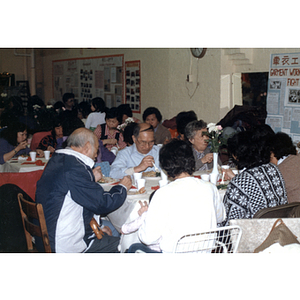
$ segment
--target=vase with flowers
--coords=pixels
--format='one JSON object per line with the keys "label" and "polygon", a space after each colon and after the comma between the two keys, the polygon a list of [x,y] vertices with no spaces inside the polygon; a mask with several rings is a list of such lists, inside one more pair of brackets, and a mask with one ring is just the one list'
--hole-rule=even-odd
{"label": "vase with flowers", "polygon": [[210,147],[211,151],[213,154],[213,168],[212,173],[218,173],[218,157],[219,149],[224,143],[223,138],[222,140],[221,136],[223,129],[221,125],[217,125],[214,123],[209,123],[207,126],[208,131],[203,133],[208,136],[208,144]]}

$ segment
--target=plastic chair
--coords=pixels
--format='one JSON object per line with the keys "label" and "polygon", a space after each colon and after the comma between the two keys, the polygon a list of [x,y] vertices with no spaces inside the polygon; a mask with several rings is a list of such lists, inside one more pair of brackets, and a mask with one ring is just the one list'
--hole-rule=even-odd
{"label": "plastic chair", "polygon": [[236,253],[241,237],[242,233],[242,229],[238,226],[228,226],[224,227],[221,227],[199,233],[192,234],[188,234],[180,237],[177,242],[174,248],[174,253]]}
{"label": "plastic chair", "polygon": [[[22,220],[25,235],[26,239],[28,252],[37,252],[36,248],[33,245],[33,236],[41,237],[43,242],[45,253],[51,253],[51,250],[47,228],[42,205],[43,204],[30,202],[24,199],[23,194],[19,192],[18,199]],[[36,225],[31,222],[32,218],[38,220],[39,224],[40,225]]]}
{"label": "plastic chair", "polygon": [[290,203],[273,207],[270,207],[259,210],[253,217],[254,218],[299,218],[300,216],[300,202],[294,202]]}

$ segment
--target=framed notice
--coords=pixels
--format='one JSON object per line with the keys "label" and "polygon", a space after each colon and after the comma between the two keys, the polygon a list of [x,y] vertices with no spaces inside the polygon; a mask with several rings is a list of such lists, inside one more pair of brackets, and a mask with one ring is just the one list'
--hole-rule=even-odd
{"label": "framed notice", "polygon": [[281,131],[290,135],[294,142],[298,141],[300,136],[300,53],[280,53],[278,54],[271,54],[268,88],[267,107],[268,117],[267,115],[266,123],[271,126],[275,132]]}
{"label": "framed notice", "polygon": [[141,113],[141,86],[140,61],[127,61],[129,62],[125,62],[125,90],[126,88],[125,97],[125,103],[130,105],[132,112],[137,113]]}
{"label": "framed notice", "polygon": [[62,100],[63,93],[70,92],[74,94],[79,103],[83,101],[91,102],[92,98],[99,97],[104,99],[107,107],[117,106],[124,102],[124,54],[120,55],[104,56],[84,58],[78,58],[62,60],[57,60],[53,61],[53,96],[55,100]]}

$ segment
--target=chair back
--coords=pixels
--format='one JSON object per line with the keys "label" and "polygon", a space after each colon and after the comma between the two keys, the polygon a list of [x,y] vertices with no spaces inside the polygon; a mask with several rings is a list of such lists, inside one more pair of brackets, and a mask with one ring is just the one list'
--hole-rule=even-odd
{"label": "chair back", "polygon": [[45,131],[41,132],[37,132],[33,134],[30,146],[30,149],[33,151],[35,151],[39,144],[42,139],[46,136],[51,134],[51,131]]}
{"label": "chair back", "polygon": [[241,238],[242,232],[241,228],[238,226],[227,226],[225,227],[221,227],[214,229],[198,233],[188,234],[180,237],[177,242],[174,249],[173,253],[234,253],[236,252]]}
{"label": "chair back", "polygon": [[294,202],[290,203],[273,207],[270,207],[259,210],[253,217],[254,218],[299,218],[300,216],[300,202]]}
{"label": "chair back", "polygon": [[[39,203],[35,203],[25,200],[22,193],[18,193],[18,199],[19,205],[22,218],[23,226],[26,239],[28,251],[31,252],[35,252],[33,245],[33,236],[41,237],[43,242],[44,248],[46,253],[51,253],[51,248],[50,246],[48,233],[45,219],[42,205]],[[32,224],[32,219],[38,220],[39,225]]]}

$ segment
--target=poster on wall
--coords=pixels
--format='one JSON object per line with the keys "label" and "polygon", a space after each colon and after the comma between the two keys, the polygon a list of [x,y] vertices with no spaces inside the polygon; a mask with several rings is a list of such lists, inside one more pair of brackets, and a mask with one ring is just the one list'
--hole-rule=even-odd
{"label": "poster on wall", "polygon": [[140,85],[141,81],[140,76],[140,61],[127,61],[129,62],[125,62],[125,70],[126,78],[125,76],[126,84],[125,103],[130,105],[131,108],[133,113],[141,113],[141,94]]}
{"label": "poster on wall", "polygon": [[83,101],[91,102],[92,98],[99,97],[103,98],[106,102],[107,107],[117,106],[124,102],[123,96],[124,92],[124,55],[114,55],[110,56],[106,56],[86,58],[78,58],[62,60],[57,60],[53,61],[53,96],[56,101],[62,100],[63,93],[70,92],[74,94],[79,103]]}
{"label": "poster on wall", "polygon": [[269,73],[267,104],[267,114],[266,123],[271,126],[275,132],[281,131],[289,134],[295,144],[297,144],[300,140],[300,53],[285,53],[283,54],[271,54],[270,68]]}

